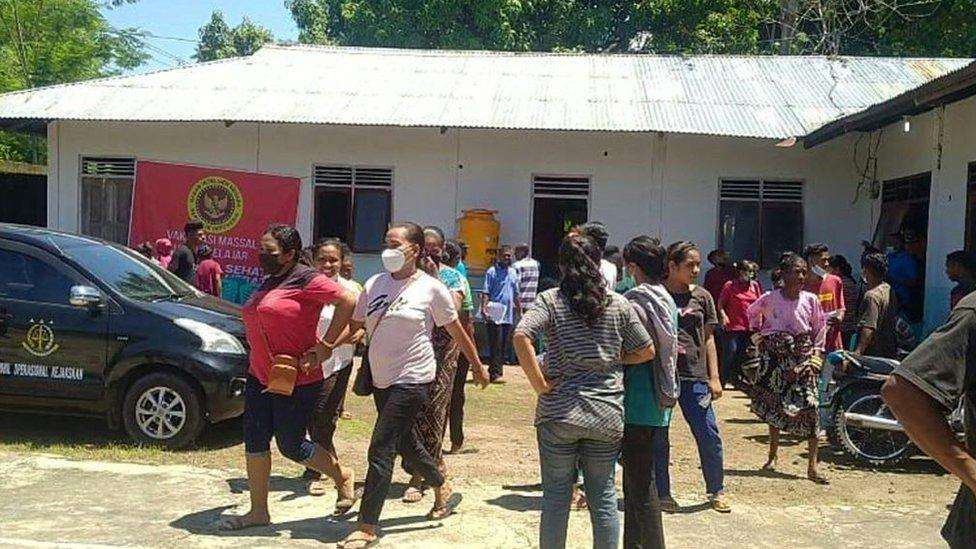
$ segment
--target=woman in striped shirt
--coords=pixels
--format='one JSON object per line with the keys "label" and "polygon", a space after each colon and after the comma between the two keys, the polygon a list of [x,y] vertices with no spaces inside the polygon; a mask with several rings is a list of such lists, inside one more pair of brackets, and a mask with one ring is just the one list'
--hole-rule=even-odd
{"label": "woman in striped shirt", "polygon": [[[620,451],[624,427],[623,401],[624,397],[623,364],[638,364],[649,360],[655,355],[652,340],[628,300],[608,291],[600,272],[600,250],[591,238],[572,234],[562,241],[558,255],[562,279],[559,287],[541,293],[532,309],[524,313],[513,338],[520,363],[538,397],[535,422],[539,447],[543,493],[540,547],[547,549],[565,547],[570,501],[578,463],[582,469],[596,548],[617,548],[620,533],[614,477],[615,464]],[[544,367],[538,363],[533,341],[544,332],[548,344]]]}

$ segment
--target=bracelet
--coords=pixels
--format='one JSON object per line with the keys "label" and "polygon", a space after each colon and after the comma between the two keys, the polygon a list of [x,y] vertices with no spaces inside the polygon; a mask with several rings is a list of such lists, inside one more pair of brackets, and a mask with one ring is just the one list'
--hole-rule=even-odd
{"label": "bracelet", "polygon": [[334,351],[336,346],[335,343],[330,343],[324,340],[324,339],[319,342],[319,343],[331,351]]}

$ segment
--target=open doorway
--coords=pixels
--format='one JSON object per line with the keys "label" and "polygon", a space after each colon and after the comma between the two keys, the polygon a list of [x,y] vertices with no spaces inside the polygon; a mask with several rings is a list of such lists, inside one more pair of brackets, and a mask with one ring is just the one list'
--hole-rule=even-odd
{"label": "open doorway", "polygon": [[882,207],[873,240],[874,247],[884,249],[892,243],[891,235],[900,234],[905,236],[905,250],[915,257],[919,281],[911,290],[908,303],[902,303],[902,310],[911,323],[922,322],[924,307],[925,271],[927,251],[927,235],[929,223],[929,207],[931,184],[931,172],[920,174],[884,182],[882,190]]}
{"label": "open doorway", "polygon": [[540,262],[541,278],[549,278],[558,279],[558,250],[561,240],[573,226],[584,223],[588,220],[590,178],[586,176],[563,176],[537,175],[533,178],[533,202],[532,247],[534,258]]}

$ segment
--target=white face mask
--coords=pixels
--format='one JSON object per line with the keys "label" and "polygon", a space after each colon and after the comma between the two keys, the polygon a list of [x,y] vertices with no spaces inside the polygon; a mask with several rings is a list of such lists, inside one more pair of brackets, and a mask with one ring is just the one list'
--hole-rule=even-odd
{"label": "white face mask", "polygon": [[399,272],[404,267],[406,260],[404,252],[399,249],[384,249],[381,254],[381,260],[386,271],[391,274]]}
{"label": "white face mask", "polygon": [[821,278],[825,277],[828,273],[825,269],[818,265],[814,265],[811,270],[811,272]]}

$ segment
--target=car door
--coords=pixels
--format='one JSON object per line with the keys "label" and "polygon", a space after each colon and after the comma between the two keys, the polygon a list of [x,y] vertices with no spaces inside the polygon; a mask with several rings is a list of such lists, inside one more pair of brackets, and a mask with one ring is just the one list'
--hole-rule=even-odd
{"label": "car door", "polygon": [[0,394],[46,398],[84,400],[99,399],[103,394],[108,324],[108,315],[101,310],[73,307],[69,302],[71,288],[78,285],[93,286],[88,280],[57,258],[36,247],[9,241],[0,241]]}

